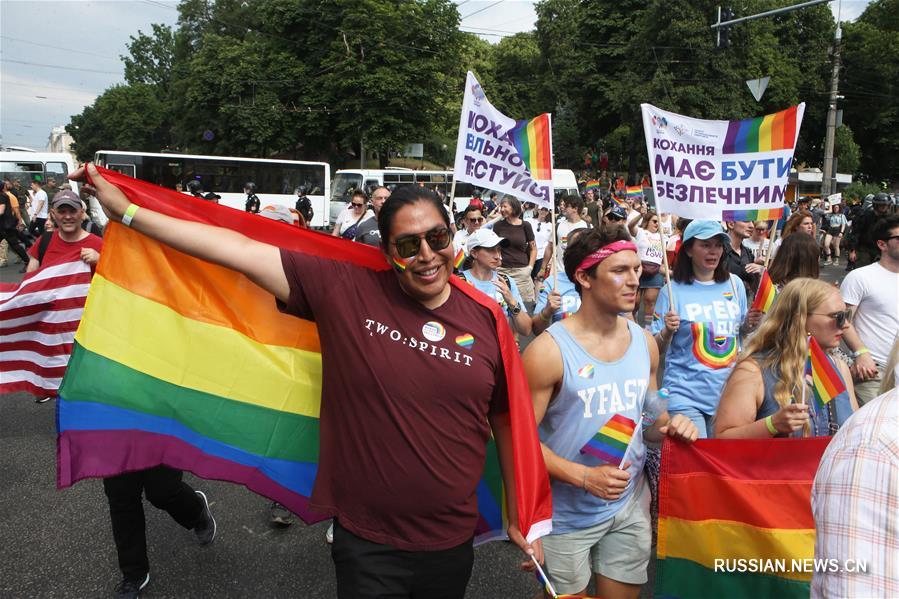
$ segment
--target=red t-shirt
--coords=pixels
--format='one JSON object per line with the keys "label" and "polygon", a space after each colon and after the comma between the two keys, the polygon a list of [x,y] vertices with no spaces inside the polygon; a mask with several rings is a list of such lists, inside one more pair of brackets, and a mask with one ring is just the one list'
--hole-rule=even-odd
{"label": "red t-shirt", "polygon": [[[54,231],[40,266],[44,267],[69,262],[80,259],[81,248],[90,248],[100,253],[102,249],[102,239],[94,234],[88,233],[86,237],[76,242],[67,242],[61,238],[58,231]],[[39,258],[39,249],[41,238],[39,237],[28,250],[28,254],[35,259]]]}
{"label": "red t-shirt", "polygon": [[478,517],[476,487],[482,475],[489,433],[488,414],[508,411],[505,376],[493,317],[487,309],[454,289],[445,304],[431,311],[404,294],[393,271],[375,272],[359,266],[282,250],[282,261],[291,291],[287,304],[277,304],[282,311],[316,322],[321,340],[323,373],[319,467],[310,503],[315,509],[339,518],[341,525],[362,538],[408,551],[448,549],[472,539]]}

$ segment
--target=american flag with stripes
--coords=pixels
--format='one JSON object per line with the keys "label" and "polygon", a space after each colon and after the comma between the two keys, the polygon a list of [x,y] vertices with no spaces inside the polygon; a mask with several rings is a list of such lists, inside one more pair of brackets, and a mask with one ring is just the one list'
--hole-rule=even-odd
{"label": "american flag with stripes", "polygon": [[19,284],[0,284],[0,394],[24,391],[39,397],[56,396],[72,350],[75,332],[80,322],[92,275],[90,267],[80,260],[47,267],[27,274]]}

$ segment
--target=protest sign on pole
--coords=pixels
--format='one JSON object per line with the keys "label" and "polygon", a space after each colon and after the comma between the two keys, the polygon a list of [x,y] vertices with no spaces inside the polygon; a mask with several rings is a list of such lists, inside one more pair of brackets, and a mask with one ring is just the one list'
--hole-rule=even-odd
{"label": "protest sign on pole", "polygon": [[648,104],[641,104],[645,136],[657,210],[692,219],[731,221],[777,220],[782,215],[785,198],[785,192],[805,105],[801,103],[778,113],[736,121],[701,120],[665,111]]}
{"label": "protest sign on pole", "polygon": [[523,202],[530,202],[549,208],[553,205],[551,136],[549,114],[541,115],[531,120],[517,121],[499,112],[487,99],[481,86],[473,74],[468,71],[460,121],[454,170],[454,180],[472,183],[477,186],[513,195]]}

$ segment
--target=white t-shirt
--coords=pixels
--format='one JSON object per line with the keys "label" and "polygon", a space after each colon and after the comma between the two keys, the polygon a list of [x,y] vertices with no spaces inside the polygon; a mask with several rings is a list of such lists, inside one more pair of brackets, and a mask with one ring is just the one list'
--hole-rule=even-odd
{"label": "white t-shirt", "polygon": [[573,223],[564,218],[559,220],[556,229],[558,243],[554,251],[555,257],[557,264],[557,268],[564,270],[563,256],[568,244],[568,238],[570,233],[575,230],[588,228],[588,224],[583,220]]}
{"label": "white t-shirt", "polygon": [[537,250],[537,260],[542,259],[545,250],[551,238],[551,224],[546,222],[542,222],[535,218],[526,218],[524,220],[530,223],[535,237],[535,242]]}
{"label": "white t-shirt", "polygon": [[463,228],[458,230],[454,236],[453,241],[454,253],[458,253],[461,249],[467,257],[468,253],[466,245],[468,239],[470,235],[465,228]]}
{"label": "white t-shirt", "polygon": [[770,239],[764,238],[759,242],[754,241],[750,238],[747,238],[742,241],[742,246],[747,249],[753,252],[755,258],[764,258],[768,250],[770,243]]}
{"label": "white t-shirt", "polygon": [[48,219],[48,214],[49,202],[47,193],[42,189],[33,193],[32,204],[32,208],[37,211],[31,216],[34,218]]}
{"label": "white t-shirt", "polygon": [[629,209],[626,221],[628,228],[634,222],[639,220],[642,216],[639,211],[633,209]]}
{"label": "white t-shirt", "polygon": [[890,272],[878,262],[867,266],[853,270],[846,276],[840,288],[842,298],[846,303],[857,307],[853,323],[864,345],[869,349],[874,360],[881,365],[886,364],[894,342],[899,332],[899,273]]}
{"label": "white t-shirt", "polygon": [[660,230],[666,237],[670,237],[673,233],[673,220],[671,215],[667,213],[664,213],[659,215]]}
{"label": "white t-shirt", "polygon": [[660,232],[650,233],[646,229],[638,228],[636,234],[637,253],[641,261],[661,265],[663,261],[662,248],[662,240]]}
{"label": "white t-shirt", "polygon": [[771,246],[771,258],[772,260],[775,256],[782,242],[782,238],[778,237]]}
{"label": "white t-shirt", "polygon": [[[337,221],[339,224],[338,234],[342,234],[349,228],[356,223],[359,217],[355,215],[350,207],[343,210],[339,215]],[[374,218],[374,214],[372,210],[368,209],[364,214],[359,222],[360,225],[370,218]]]}

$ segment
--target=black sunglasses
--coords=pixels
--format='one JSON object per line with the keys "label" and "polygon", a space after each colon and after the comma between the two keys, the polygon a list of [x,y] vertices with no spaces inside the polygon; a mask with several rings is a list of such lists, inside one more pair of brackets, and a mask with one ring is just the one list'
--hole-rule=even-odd
{"label": "black sunglasses", "polygon": [[449,245],[451,238],[449,229],[445,227],[440,227],[430,230],[420,235],[408,235],[397,238],[392,244],[396,247],[397,253],[401,258],[408,259],[418,254],[421,247],[421,240],[425,239],[431,249],[436,252],[444,249]]}
{"label": "black sunglasses", "polygon": [[473,223],[480,223],[484,221],[484,218],[469,218],[468,220]]}
{"label": "black sunglasses", "polygon": [[366,204],[362,203],[359,203],[351,202],[351,205],[354,207],[362,207]]}
{"label": "black sunglasses", "polygon": [[817,315],[822,315],[827,316],[834,319],[837,327],[841,329],[845,327],[851,319],[852,311],[848,309],[844,311],[826,314],[822,313],[811,313]]}

